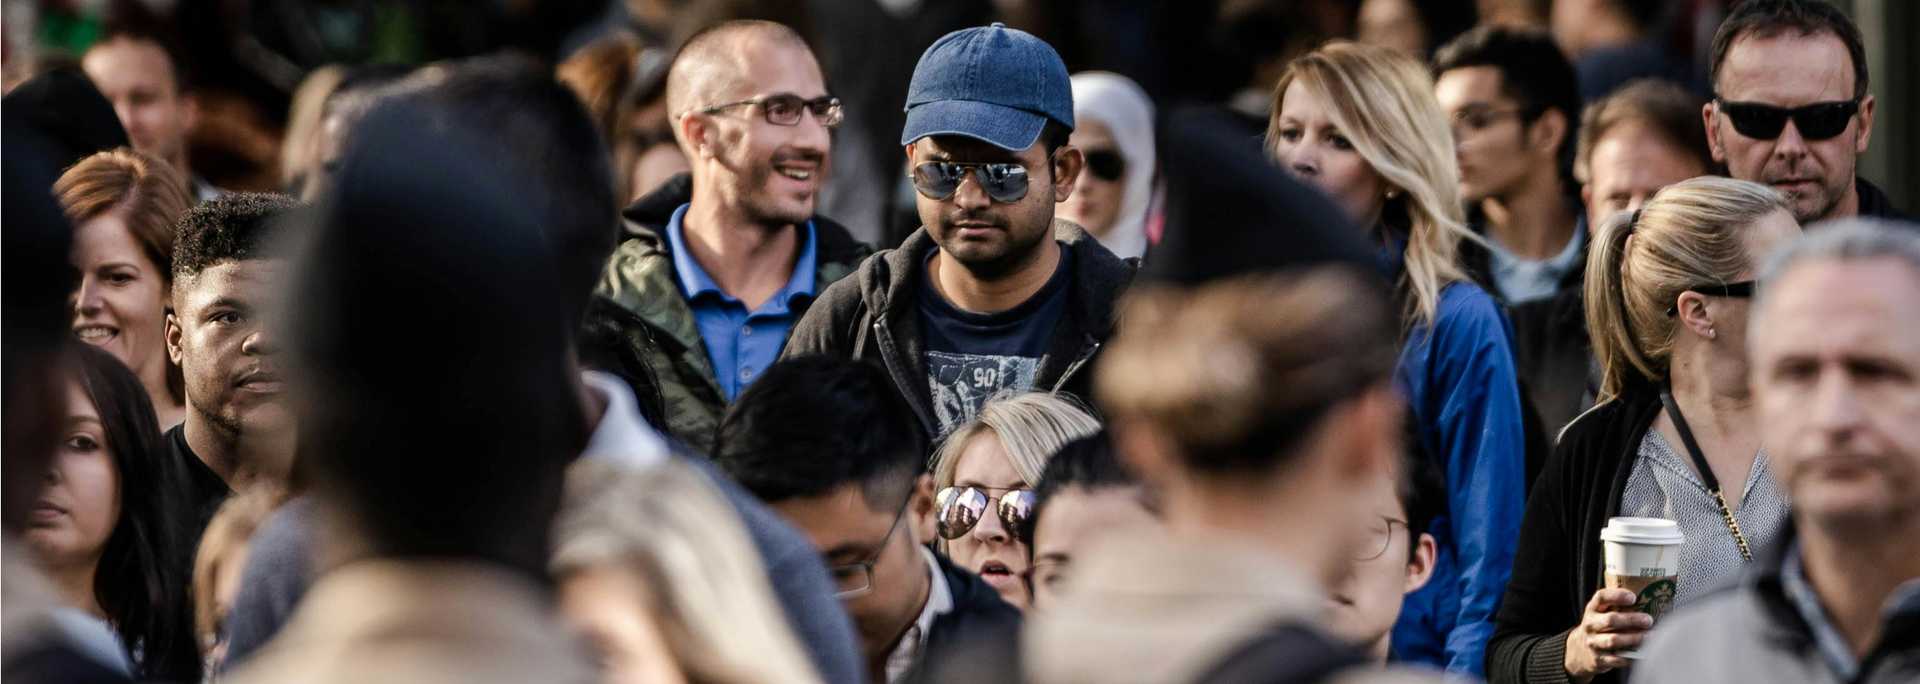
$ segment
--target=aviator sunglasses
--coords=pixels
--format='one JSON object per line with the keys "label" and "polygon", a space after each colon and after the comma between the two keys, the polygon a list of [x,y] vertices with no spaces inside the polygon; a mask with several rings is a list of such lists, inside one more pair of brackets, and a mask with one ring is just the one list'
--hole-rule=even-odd
{"label": "aviator sunglasses", "polygon": [[1790,108],[1758,103],[1732,102],[1716,98],[1717,108],[1728,117],[1736,131],[1746,137],[1758,140],[1773,140],[1781,134],[1788,120],[1792,120],[1800,136],[1807,140],[1814,141],[1830,139],[1845,131],[1854,116],[1859,111],[1861,100],[1821,102]]}
{"label": "aviator sunglasses", "polygon": [[[951,540],[959,538],[973,529],[983,517],[990,502],[996,501],[986,494],[992,488],[970,487],[948,487],[941,490],[936,497],[938,508],[937,531],[943,539]],[[1026,525],[1031,516],[1037,500],[1035,492],[1030,489],[1009,489],[997,499],[996,514],[1011,539],[1018,542],[1026,541]]]}

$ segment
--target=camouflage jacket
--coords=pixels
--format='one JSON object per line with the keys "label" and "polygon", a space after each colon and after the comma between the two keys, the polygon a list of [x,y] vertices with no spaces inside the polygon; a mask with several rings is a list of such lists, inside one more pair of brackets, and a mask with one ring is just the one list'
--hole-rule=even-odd
{"label": "camouflage jacket", "polygon": [[[622,212],[625,226],[623,240],[610,259],[596,292],[635,314],[642,323],[628,333],[654,375],[665,411],[667,432],[701,454],[710,454],[727,403],[692,311],[680,287],[666,226],[676,208],[692,200],[691,176],[681,175],[649,195],[642,197]],[[816,294],[848,275],[873,249],[854,239],[844,226],[817,215],[813,220],[817,243]],[[794,303],[795,327],[813,301],[803,297]]]}

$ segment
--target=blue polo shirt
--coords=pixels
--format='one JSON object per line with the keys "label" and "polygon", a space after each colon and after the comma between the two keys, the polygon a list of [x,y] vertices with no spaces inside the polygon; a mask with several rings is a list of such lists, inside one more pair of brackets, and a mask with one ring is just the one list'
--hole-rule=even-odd
{"label": "blue polo shirt", "polygon": [[801,298],[814,297],[817,256],[817,242],[813,224],[809,220],[794,271],[787,283],[756,310],[748,311],[744,303],[721,290],[687,250],[682,228],[683,218],[690,205],[683,204],[673,214],[667,226],[672,255],[681,290],[686,297],[706,347],[719,384],[729,402],[777,359],[797,318],[792,305]]}

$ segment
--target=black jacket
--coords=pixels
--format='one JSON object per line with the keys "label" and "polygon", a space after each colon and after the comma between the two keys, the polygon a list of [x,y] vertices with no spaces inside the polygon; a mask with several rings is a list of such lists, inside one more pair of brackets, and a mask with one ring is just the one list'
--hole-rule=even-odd
{"label": "black jacket", "polygon": [[1493,283],[1489,254],[1483,245],[1462,240],[1458,257],[1469,278],[1503,303],[1515,332],[1516,368],[1526,403],[1535,413],[1545,434],[1553,436],[1589,406],[1597,392],[1597,377],[1592,371],[1591,348],[1585,321],[1583,293],[1587,257],[1594,227],[1588,227],[1573,268],[1562,277],[1553,296],[1517,305],[1506,302]]}
{"label": "black jacket", "polygon": [[1017,656],[983,663],[979,657],[987,652],[1003,656],[1017,653],[1018,636],[1023,622],[1022,614],[975,574],[956,566],[943,553],[934,554],[953,598],[953,609],[935,618],[919,660],[908,682],[930,682],[967,681],[952,678],[963,669],[984,666],[1000,674],[1017,676]]}
{"label": "black jacket", "polygon": [[1858,216],[1913,222],[1913,218],[1891,203],[1890,199],[1878,188],[1863,178],[1856,176],[1855,184],[1859,201]]}
{"label": "black jacket", "polygon": [[[855,275],[829,286],[791,333],[783,358],[821,353],[879,362],[888,371],[930,438],[941,434],[929,386],[918,301],[924,265],[920,259],[937,245],[924,228],[911,235],[899,248],[878,252],[864,262]],[[1119,298],[1134,278],[1136,263],[1114,256],[1075,223],[1055,220],[1055,238],[1072,246],[1076,265],[1066,313],[1055,328],[1045,353],[1040,360],[1033,390],[1061,392],[1090,400],[1091,373],[1085,370],[1113,331]]]}
{"label": "black jacket", "polygon": [[[1524,513],[1513,571],[1487,652],[1486,675],[1490,684],[1562,684],[1569,681],[1564,668],[1565,640],[1569,631],[1578,624],[1588,600],[1602,585],[1602,545],[1598,535],[1618,509],[1640,444],[1662,407],[1655,387],[1644,385],[1631,388],[1618,399],[1584,414],[1568,427],[1534,484]],[[1621,682],[1615,671],[1596,676],[1595,684]]]}

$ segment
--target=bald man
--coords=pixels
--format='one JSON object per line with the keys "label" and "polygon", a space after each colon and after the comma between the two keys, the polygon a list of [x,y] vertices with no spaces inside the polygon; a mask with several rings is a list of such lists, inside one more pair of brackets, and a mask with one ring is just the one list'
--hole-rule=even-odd
{"label": "bald man", "polygon": [[814,54],[796,32],[782,25],[758,20],[720,23],[688,40],[668,71],[666,97],[676,139],[692,169],[625,209],[627,237],[610,260],[599,291],[641,318],[648,334],[636,337],[659,381],[669,433],[704,453],[711,451],[719,420],[728,403],[779,357],[791,329],[820,291],[847,274],[871,251],[837,223],[815,214],[817,199],[830,170],[831,128],[841,121],[840,102],[829,94]]}

